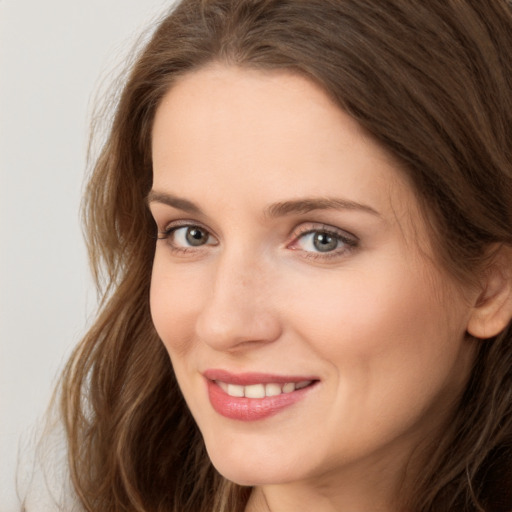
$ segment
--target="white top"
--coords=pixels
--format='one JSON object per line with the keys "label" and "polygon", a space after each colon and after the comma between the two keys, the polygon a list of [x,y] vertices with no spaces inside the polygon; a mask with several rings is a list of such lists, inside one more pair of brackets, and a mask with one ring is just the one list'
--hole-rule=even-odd
{"label": "white top", "polygon": [[17,476],[18,493],[22,502],[22,512],[83,512],[83,508],[79,505],[70,480],[67,462],[67,445],[61,421],[48,421],[45,426],[32,433],[30,437],[22,440],[19,454]]}

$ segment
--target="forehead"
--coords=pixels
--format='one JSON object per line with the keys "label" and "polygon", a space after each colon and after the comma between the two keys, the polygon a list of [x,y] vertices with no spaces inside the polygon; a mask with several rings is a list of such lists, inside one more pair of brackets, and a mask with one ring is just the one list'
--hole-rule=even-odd
{"label": "forehead", "polygon": [[393,158],[367,135],[357,122],[340,109],[318,85],[304,77],[283,71],[262,71],[223,66],[216,64],[183,76],[164,97],[157,111],[153,128],[152,152],[154,168],[154,189],[168,190],[200,200],[221,196],[243,209],[257,200],[275,202],[285,198],[337,195],[353,201],[368,203],[377,210],[395,214],[416,202],[411,189]]}
{"label": "forehead", "polygon": [[[170,135],[180,138],[180,134],[186,132],[188,137],[193,136],[193,142],[210,151],[222,143],[238,144],[240,148],[248,149],[250,143],[256,152],[265,144],[268,149],[278,146],[284,150],[294,146],[304,149],[299,143],[306,140],[318,143],[321,138],[326,144],[347,145],[346,150],[350,150],[351,146],[366,144],[365,152],[376,158],[389,159],[389,154],[371,142],[358,123],[343,112],[327,95],[320,86],[302,76],[284,71],[266,71],[227,66],[216,64],[187,74],[179,79],[163,99],[157,111],[153,133],[153,156],[159,157],[158,149],[165,145],[169,151]],[[344,133],[342,138],[337,132],[342,128]],[[160,135],[164,135],[163,146],[160,142]],[[338,123],[337,130],[333,131],[333,126]]]}

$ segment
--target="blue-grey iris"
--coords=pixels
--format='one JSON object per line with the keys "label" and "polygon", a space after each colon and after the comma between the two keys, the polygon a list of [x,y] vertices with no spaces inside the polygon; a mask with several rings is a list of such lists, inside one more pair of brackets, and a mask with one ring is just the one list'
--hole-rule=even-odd
{"label": "blue-grey iris", "polygon": [[314,247],[320,252],[328,252],[333,250],[337,248],[338,243],[338,239],[334,236],[324,232],[319,232],[314,235],[313,242]]}

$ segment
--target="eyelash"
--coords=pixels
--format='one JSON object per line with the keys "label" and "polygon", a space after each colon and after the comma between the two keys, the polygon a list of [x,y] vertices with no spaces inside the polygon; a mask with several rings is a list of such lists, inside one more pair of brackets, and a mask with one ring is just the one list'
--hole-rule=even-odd
{"label": "eyelash", "polygon": [[[337,257],[341,257],[357,248],[359,244],[359,240],[356,236],[349,233],[327,225],[320,224],[316,225],[313,223],[308,226],[294,230],[292,242],[287,244],[286,247],[292,250],[302,251],[303,258],[328,260]],[[158,240],[166,240],[172,252],[178,254],[188,254],[193,253],[205,246],[213,246],[218,244],[209,244],[208,241],[204,244],[196,247],[192,246],[187,247],[177,246],[173,241],[173,237],[179,229],[192,228],[196,228],[206,233],[209,238],[214,237],[208,229],[196,222],[181,221],[168,226],[162,231],[158,233]],[[342,247],[338,247],[331,251],[308,251],[295,247],[305,236],[315,234],[323,234],[332,237],[342,244]]]}

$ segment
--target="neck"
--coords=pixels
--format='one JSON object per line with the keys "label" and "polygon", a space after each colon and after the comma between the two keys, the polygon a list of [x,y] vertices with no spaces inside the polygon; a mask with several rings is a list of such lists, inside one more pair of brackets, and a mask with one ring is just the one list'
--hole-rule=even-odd
{"label": "neck", "polygon": [[370,478],[366,475],[359,475],[359,477],[344,478],[337,474],[334,482],[327,477],[314,483],[296,482],[288,484],[263,485],[254,488],[244,512],[304,512],[313,510],[317,512],[397,512],[397,507],[393,498],[398,492],[397,486],[392,483],[388,473],[383,471],[377,478]]}

